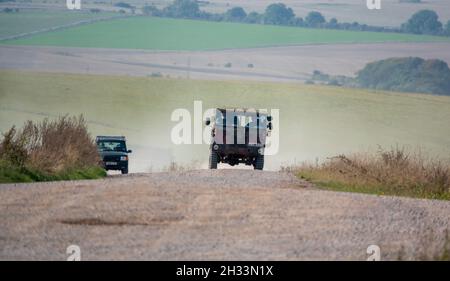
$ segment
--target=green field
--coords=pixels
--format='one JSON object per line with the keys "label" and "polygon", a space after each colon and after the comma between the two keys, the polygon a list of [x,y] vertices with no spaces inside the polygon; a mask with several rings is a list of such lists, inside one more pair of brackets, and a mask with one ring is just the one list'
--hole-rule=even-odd
{"label": "green field", "polygon": [[18,13],[0,13],[0,38],[44,29],[86,20],[108,17],[114,15],[114,13],[107,13],[105,12],[96,14],[87,12],[61,11],[21,11]]}
{"label": "green field", "polygon": [[169,50],[204,50],[234,48],[242,48],[299,44],[355,43],[386,42],[414,42],[449,41],[450,38],[420,35],[390,33],[360,32],[276,26],[210,22],[204,21],[144,17],[134,17],[94,23],[63,30],[41,34],[31,37],[8,41],[7,44],[20,45],[65,46],[78,47],[119,48]]}
{"label": "green field", "polygon": [[450,155],[450,97],[379,92],[335,87],[295,84],[234,81],[211,81],[111,76],[52,74],[25,72],[0,71],[0,131],[4,131],[14,124],[20,126],[28,119],[39,120],[64,114],[84,114],[89,122],[89,128],[93,134],[111,134],[126,135],[133,150],[131,170],[145,171],[151,168],[157,170],[168,161],[187,163],[194,161],[205,164],[208,158],[208,145],[173,145],[170,136],[171,130],[176,123],[171,121],[171,113],[177,108],[187,108],[192,114],[194,100],[203,100],[203,109],[221,106],[235,106],[274,109],[280,109],[279,127],[280,131],[280,149],[278,154],[267,158],[267,167],[273,169],[307,160],[312,161],[343,153],[362,151],[398,145],[407,145],[413,148],[420,147],[434,155],[448,159]]}

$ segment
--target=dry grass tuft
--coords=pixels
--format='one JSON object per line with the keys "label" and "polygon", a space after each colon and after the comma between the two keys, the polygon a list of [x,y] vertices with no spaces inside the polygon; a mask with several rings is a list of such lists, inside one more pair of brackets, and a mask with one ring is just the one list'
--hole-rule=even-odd
{"label": "dry grass tuft", "polygon": [[26,122],[23,128],[18,131],[14,126],[4,134],[0,146],[0,160],[3,166],[16,169],[36,172],[45,175],[53,175],[70,171],[81,170],[99,166],[100,160],[94,140],[89,133],[83,116],[75,117],[64,116],[52,121],[47,119],[39,123],[30,121]]}
{"label": "dry grass tuft", "polygon": [[405,148],[396,147],[388,150],[380,148],[376,153],[354,154],[349,156],[341,155],[329,158],[325,163],[318,165],[305,165],[291,169],[299,173],[299,175],[323,186],[338,190],[357,191],[371,193],[409,196],[418,197],[442,199],[450,199],[450,165],[448,161],[427,158],[420,151],[412,152],[407,151]]}

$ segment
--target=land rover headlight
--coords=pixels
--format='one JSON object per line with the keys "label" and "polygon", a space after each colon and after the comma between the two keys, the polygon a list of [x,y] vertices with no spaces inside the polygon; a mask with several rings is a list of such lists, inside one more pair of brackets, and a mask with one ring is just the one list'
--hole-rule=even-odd
{"label": "land rover headlight", "polygon": [[121,156],[120,159],[120,161],[127,161],[128,159],[128,157],[126,156]]}

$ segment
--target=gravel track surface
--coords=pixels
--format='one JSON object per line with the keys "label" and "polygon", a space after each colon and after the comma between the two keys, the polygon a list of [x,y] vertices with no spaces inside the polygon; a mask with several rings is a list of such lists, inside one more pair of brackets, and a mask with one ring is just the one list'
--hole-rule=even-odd
{"label": "gravel track surface", "polygon": [[111,176],[102,180],[0,185],[0,260],[13,259],[66,260],[66,247],[72,244],[80,245],[82,260],[174,260],[203,259],[226,260],[234,259],[279,260],[364,260],[368,257],[366,250],[370,244],[380,245],[382,259],[396,259],[403,246],[406,258],[414,258],[423,248],[430,249],[442,247],[444,230],[450,229],[450,202],[323,191],[287,173],[244,170],[198,170],[186,172],[154,173],[122,176]]}

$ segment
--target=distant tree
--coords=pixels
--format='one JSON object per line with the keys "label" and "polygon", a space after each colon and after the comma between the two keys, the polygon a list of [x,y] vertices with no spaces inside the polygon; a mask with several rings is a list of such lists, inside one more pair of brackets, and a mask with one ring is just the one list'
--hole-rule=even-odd
{"label": "distant tree", "polygon": [[152,5],[146,5],[142,8],[142,12],[144,15],[153,16],[161,16],[161,12],[156,6]]}
{"label": "distant tree", "polygon": [[299,17],[296,17],[291,20],[290,25],[294,26],[303,27],[305,26],[305,22],[304,22],[303,18]]}
{"label": "distant tree", "polygon": [[294,17],[295,19],[295,15],[292,9],[285,6],[285,4],[279,3],[275,4],[272,4],[267,7],[265,11],[264,20],[264,22],[268,24],[285,25],[289,24]]}
{"label": "distant tree", "polygon": [[248,23],[262,23],[263,19],[263,16],[260,14],[256,12],[252,12],[248,14],[245,20]]}
{"label": "distant tree", "polygon": [[220,22],[225,20],[224,14],[208,13],[203,11],[201,12],[200,13],[199,18],[207,20]]}
{"label": "distant tree", "polygon": [[442,23],[438,20],[438,16],[435,11],[429,10],[421,10],[413,15],[406,23],[402,24],[402,30],[406,32],[418,34],[430,34],[434,35],[438,34],[442,32]]}
{"label": "distant tree", "polygon": [[135,7],[127,3],[123,2],[119,2],[115,4],[114,5],[114,6],[122,8],[132,9],[135,8]]}
{"label": "distant tree", "polygon": [[446,36],[450,36],[450,20],[448,21],[447,22],[444,29],[444,33]]}
{"label": "distant tree", "polygon": [[352,23],[350,27],[351,30],[355,30],[358,31],[362,30],[362,25],[361,25],[357,22],[356,21]]}
{"label": "distant tree", "polygon": [[309,13],[305,19],[306,23],[307,26],[312,27],[319,27],[325,23],[326,22],[325,19],[320,12],[314,11],[313,11]]}
{"label": "distant tree", "polygon": [[14,9],[10,8],[5,8],[4,7],[3,12],[8,13],[13,13],[14,11]]}
{"label": "distant tree", "polygon": [[339,27],[338,22],[336,18],[332,18],[326,25],[327,28],[331,28],[334,29]]}
{"label": "distant tree", "polygon": [[241,7],[233,7],[233,8],[228,10],[225,14],[225,16],[226,20],[231,21],[236,21],[240,22],[244,21],[247,16],[247,14],[243,8]]}
{"label": "distant tree", "polygon": [[200,13],[199,5],[198,5],[197,1],[193,0],[175,0],[172,4],[166,7],[163,11],[166,16],[178,18],[195,18],[199,17]]}
{"label": "distant tree", "polygon": [[450,70],[446,62],[439,60],[425,60],[421,58],[412,57],[406,58],[392,58],[374,62],[367,64],[364,69],[360,70],[357,74],[357,82],[361,87],[385,90],[426,93],[442,95],[450,95]]}

